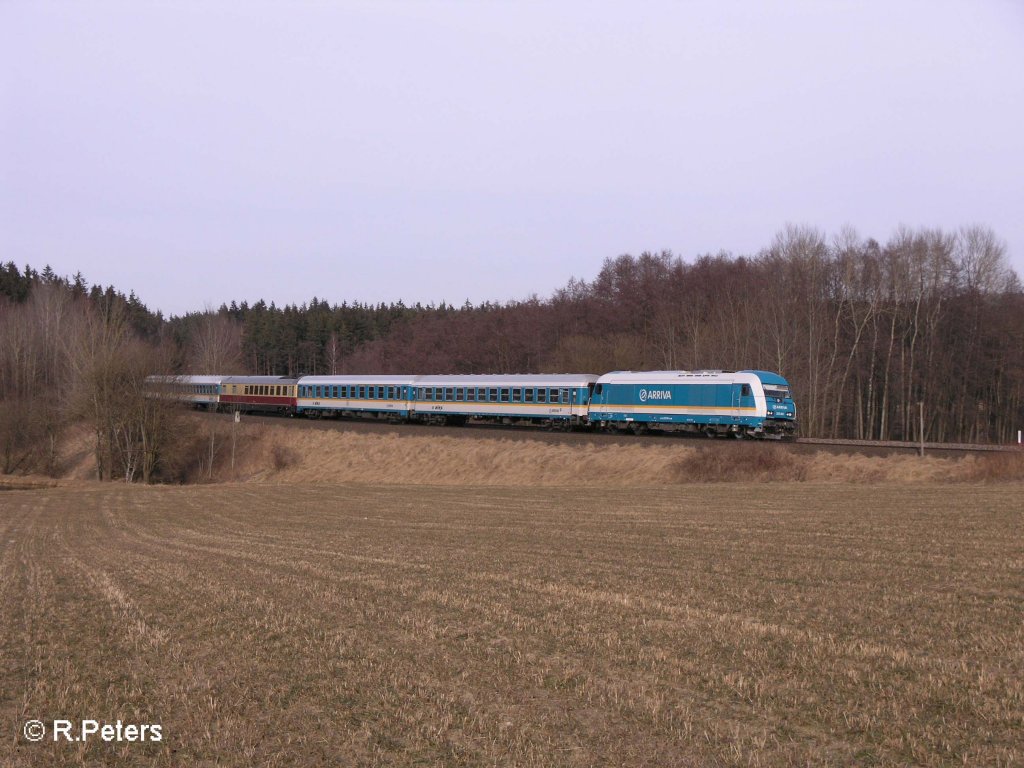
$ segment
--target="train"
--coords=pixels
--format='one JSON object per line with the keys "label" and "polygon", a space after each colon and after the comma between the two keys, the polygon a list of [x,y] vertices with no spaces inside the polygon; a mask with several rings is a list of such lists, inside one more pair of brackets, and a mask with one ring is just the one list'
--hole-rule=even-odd
{"label": "train", "polygon": [[340,375],[295,377],[191,375],[147,377],[147,390],[154,396],[165,397],[207,410],[273,414],[317,418],[362,417],[398,422],[456,425],[471,423],[538,426],[553,429],[593,429],[634,433],[681,432],[718,436],[782,439],[795,437],[798,427],[795,404],[789,384],[780,374],[759,370],[674,370],[666,371],[618,371],[602,374]]}

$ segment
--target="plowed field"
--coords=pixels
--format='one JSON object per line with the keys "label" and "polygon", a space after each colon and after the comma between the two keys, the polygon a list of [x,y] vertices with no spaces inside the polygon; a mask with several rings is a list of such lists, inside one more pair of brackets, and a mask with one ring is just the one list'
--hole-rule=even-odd
{"label": "plowed field", "polygon": [[[722,484],[619,490],[322,485],[242,485],[160,488],[91,485],[0,492],[0,765],[304,766],[309,765],[785,765],[918,764],[1019,765],[1024,758],[1024,517],[1020,484],[888,486]],[[161,725],[161,741],[53,741],[56,720]],[[47,729],[41,742],[29,742],[22,729],[35,718]]]}

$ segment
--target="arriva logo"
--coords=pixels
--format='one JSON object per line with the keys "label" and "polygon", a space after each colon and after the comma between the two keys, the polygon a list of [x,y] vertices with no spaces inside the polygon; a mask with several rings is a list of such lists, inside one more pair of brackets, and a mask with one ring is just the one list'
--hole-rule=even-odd
{"label": "arriva logo", "polygon": [[671,392],[668,390],[653,390],[641,389],[639,393],[640,402],[646,402],[649,400],[671,400]]}

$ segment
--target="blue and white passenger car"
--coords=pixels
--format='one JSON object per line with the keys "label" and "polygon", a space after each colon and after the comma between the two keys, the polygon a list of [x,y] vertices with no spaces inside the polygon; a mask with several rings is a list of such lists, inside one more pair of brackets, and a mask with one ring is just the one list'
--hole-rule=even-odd
{"label": "blue and white passenger car", "polygon": [[471,420],[507,424],[537,424],[555,427],[569,428],[586,422],[590,393],[598,377],[590,374],[547,374],[535,375],[518,374],[514,375],[432,375],[416,377],[410,408],[412,419],[429,423],[461,424]]}
{"label": "blue and white passenger car", "polygon": [[637,431],[654,430],[702,432],[710,436],[725,435],[760,437],[781,437],[792,435],[796,429],[796,410],[787,381],[775,373],[748,370],[735,372],[723,371],[685,371],[613,372],[601,376],[595,384],[589,407],[589,422],[600,427]]}
{"label": "blue and white passenger car", "polygon": [[306,376],[299,379],[296,412],[311,418],[361,415],[398,421],[409,419],[411,391],[416,377],[409,375],[335,375],[331,376]]}
{"label": "blue and white passenger car", "polygon": [[196,408],[204,408],[208,410],[216,410],[220,400],[220,386],[225,377],[217,375],[198,375],[158,376],[154,375],[146,377],[146,386],[149,391],[157,395],[187,403]]}

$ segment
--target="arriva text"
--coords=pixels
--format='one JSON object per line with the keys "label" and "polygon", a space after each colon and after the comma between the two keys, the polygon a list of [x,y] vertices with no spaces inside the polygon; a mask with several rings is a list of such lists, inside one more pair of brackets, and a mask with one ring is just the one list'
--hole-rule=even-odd
{"label": "arriva text", "polygon": [[641,402],[646,402],[649,400],[671,400],[671,390],[656,390],[640,389],[639,396]]}

